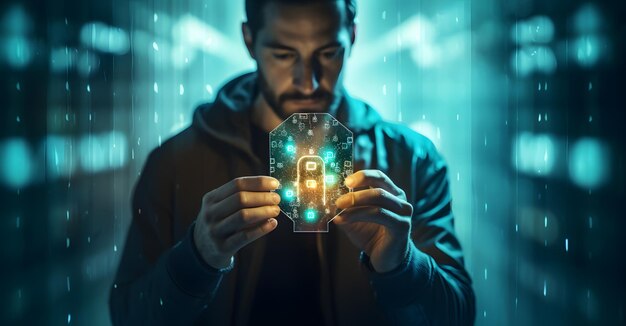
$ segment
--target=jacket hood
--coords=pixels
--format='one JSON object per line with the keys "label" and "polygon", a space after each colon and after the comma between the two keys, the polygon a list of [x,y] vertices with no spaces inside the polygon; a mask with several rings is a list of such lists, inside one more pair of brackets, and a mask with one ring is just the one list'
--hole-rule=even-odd
{"label": "jacket hood", "polygon": [[[192,125],[200,131],[241,150],[257,160],[251,147],[251,139],[250,124],[252,103],[257,93],[257,73],[253,72],[239,76],[226,83],[219,91],[214,102],[201,105],[195,110]],[[381,116],[369,105],[359,100],[353,98],[343,89],[343,96],[335,118],[356,134],[366,132],[374,127],[374,125],[382,120]]]}

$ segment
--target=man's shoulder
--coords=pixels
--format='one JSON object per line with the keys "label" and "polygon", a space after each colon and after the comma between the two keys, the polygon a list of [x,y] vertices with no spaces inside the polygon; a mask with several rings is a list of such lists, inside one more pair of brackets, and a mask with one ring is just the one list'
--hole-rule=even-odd
{"label": "man's shoulder", "polygon": [[348,123],[350,127],[354,127],[357,133],[367,133],[374,131],[370,136],[377,137],[381,136],[385,138],[386,144],[411,151],[430,152],[436,152],[435,147],[430,139],[401,123],[388,121],[382,118],[375,107],[360,99],[347,95],[347,100],[350,118]]}
{"label": "man's shoulder", "polygon": [[379,128],[380,131],[387,140],[392,142],[401,149],[411,152],[414,154],[424,158],[428,157],[432,159],[433,158],[441,159],[441,158],[433,142],[427,137],[404,124],[396,122],[381,120],[376,124],[375,128]]}
{"label": "man's shoulder", "polygon": [[206,142],[194,127],[193,124],[175,134],[161,144],[150,151],[147,159],[146,164],[154,164],[162,167],[167,166],[172,167],[186,161],[190,160],[193,156],[197,156],[207,149]]}

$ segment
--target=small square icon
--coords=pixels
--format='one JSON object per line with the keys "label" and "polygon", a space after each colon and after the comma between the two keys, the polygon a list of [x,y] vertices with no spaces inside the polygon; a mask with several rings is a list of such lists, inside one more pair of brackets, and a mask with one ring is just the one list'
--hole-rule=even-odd
{"label": "small square icon", "polygon": [[309,188],[316,188],[317,184],[318,183],[314,180],[311,179],[307,180],[306,181],[306,187]]}
{"label": "small square icon", "polygon": [[311,171],[315,171],[317,168],[317,163],[312,161],[308,161],[310,162],[306,162],[306,170]]}

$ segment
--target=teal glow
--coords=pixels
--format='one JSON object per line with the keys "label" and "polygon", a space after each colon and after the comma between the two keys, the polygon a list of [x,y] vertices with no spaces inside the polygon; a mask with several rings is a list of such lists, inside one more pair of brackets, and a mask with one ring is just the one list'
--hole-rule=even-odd
{"label": "teal glow", "polygon": [[587,3],[580,8],[576,13],[574,17],[573,22],[574,28],[577,33],[583,34],[592,33],[596,33],[600,31],[602,26],[602,16],[595,4]]}
{"label": "teal glow", "polygon": [[96,135],[89,135],[82,138],[79,143],[79,152],[81,165],[84,170],[88,172],[99,172],[119,168],[126,164],[128,147],[126,136],[120,132],[112,131],[112,132]]}
{"label": "teal glow", "polygon": [[293,144],[287,144],[286,148],[288,153],[290,153],[295,154],[296,150],[296,146]]}
{"label": "teal glow", "polygon": [[527,132],[522,132],[515,141],[512,158],[513,165],[521,172],[532,175],[543,176],[549,175],[553,173],[555,167],[557,143],[553,136],[542,134],[534,134]]}
{"label": "teal glow", "polygon": [[0,157],[2,158],[1,173],[1,181],[11,187],[16,188],[20,188],[30,183],[33,171],[31,150],[25,140],[21,139],[10,139],[0,146]]}
{"label": "teal glow", "polygon": [[588,67],[592,66],[596,64],[600,58],[602,52],[600,52],[604,45],[602,41],[598,36],[594,35],[584,35],[575,40],[575,58],[581,66]]}
{"label": "teal glow", "polygon": [[291,201],[295,198],[295,196],[294,191],[291,189],[285,189],[284,192],[284,196],[286,200]]}
{"label": "teal glow", "polygon": [[328,185],[334,185],[336,182],[336,176],[334,175],[326,175],[325,178],[325,183]]}
{"label": "teal glow", "polygon": [[46,170],[48,174],[48,177],[70,176],[74,171],[76,166],[75,158],[72,154],[71,146],[72,142],[69,138],[55,135],[49,135],[46,139],[43,145],[44,156],[46,160]]}
{"label": "teal glow", "polygon": [[530,75],[533,73],[538,72],[545,74],[550,74],[554,73],[557,67],[557,60],[554,52],[549,46],[525,45],[516,50],[511,56],[510,63],[513,69],[522,77]]}
{"label": "teal glow", "polygon": [[327,150],[323,151],[323,156],[324,160],[326,163],[333,162],[335,158],[335,155],[333,151],[331,150]]}
{"label": "teal glow", "polygon": [[4,59],[8,64],[14,68],[21,69],[25,68],[35,57],[35,45],[31,37],[33,24],[32,19],[28,13],[19,5],[15,5],[8,9],[7,13],[3,13],[3,17],[0,17],[0,35],[3,35],[0,39],[0,60]]}
{"label": "teal glow", "polygon": [[569,173],[570,177],[575,184],[583,188],[587,188],[592,189],[597,188],[606,182],[609,176],[609,171],[610,153],[608,147],[598,140],[590,138],[583,138],[575,143],[572,147],[569,163]]}
{"label": "teal glow", "polygon": [[311,209],[305,210],[304,217],[307,222],[315,222],[317,218],[315,210]]}
{"label": "teal glow", "polygon": [[34,51],[30,41],[26,38],[21,36],[13,36],[8,38],[4,42],[4,47],[3,51],[5,56],[7,60],[10,65],[16,68],[23,68],[30,63],[34,56]]}
{"label": "teal glow", "polygon": [[536,16],[524,21],[520,21],[511,28],[511,38],[518,44],[548,43],[552,41],[554,37],[555,30],[553,21],[548,16]]}
{"label": "teal glow", "polygon": [[97,22],[93,22],[84,25],[81,29],[80,34],[80,38],[82,43],[87,46],[102,52],[110,53],[120,55],[127,53],[130,49],[130,39],[128,33],[122,29],[118,27],[109,26],[103,23]]}

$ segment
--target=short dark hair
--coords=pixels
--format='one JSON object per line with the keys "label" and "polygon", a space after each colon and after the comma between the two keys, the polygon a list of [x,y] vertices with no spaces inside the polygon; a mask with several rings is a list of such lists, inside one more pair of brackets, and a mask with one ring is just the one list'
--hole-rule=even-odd
{"label": "short dark hair", "polygon": [[[246,24],[250,30],[253,38],[256,37],[257,32],[263,27],[263,9],[267,4],[272,2],[286,4],[308,4],[323,1],[332,1],[330,0],[245,0],[245,8],[247,20]],[[351,28],[354,24],[356,13],[356,0],[334,0],[338,2],[344,1],[347,15],[347,23]]]}

